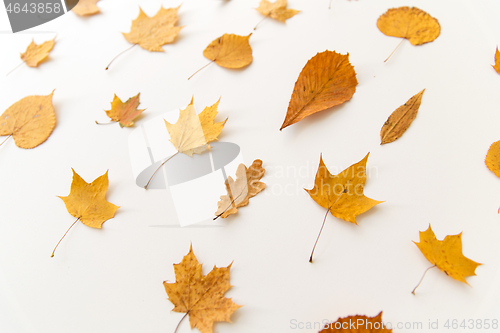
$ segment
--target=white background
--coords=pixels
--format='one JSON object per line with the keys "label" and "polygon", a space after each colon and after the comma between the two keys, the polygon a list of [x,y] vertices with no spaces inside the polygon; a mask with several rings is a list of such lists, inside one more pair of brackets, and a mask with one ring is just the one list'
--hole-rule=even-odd
{"label": "white background", "polygon": [[[422,322],[425,329],[430,321],[439,320],[440,332],[453,331],[442,328],[446,319],[500,319],[500,215],[500,181],[483,163],[490,144],[500,139],[500,77],[492,68],[496,46],[500,43],[500,5],[494,1],[356,1],[334,0],[330,11],[327,0],[290,0],[288,6],[302,11],[285,24],[267,18],[249,38],[255,61],[243,70],[228,70],[213,64],[188,81],[187,77],[208,61],[201,53],[210,42],[224,33],[248,34],[262,17],[255,9],[259,1],[184,0],[179,11],[179,24],[184,26],[175,42],[164,47],[165,53],[151,53],[136,46],[113,63],[109,71],[104,70],[110,59],[130,45],[120,33],[128,31],[140,5],[150,17],[161,7],[176,7],[181,1],[104,0],[97,4],[103,13],[83,19],[72,13],[23,33],[11,34],[5,12],[0,9],[0,111],[26,96],[53,94],[58,124],[48,140],[31,151],[18,148],[11,139],[0,147],[0,332],[173,332],[183,314],[173,312],[161,281],[175,281],[172,264],[180,262],[191,244],[206,273],[214,266],[228,266],[232,261],[230,298],[244,306],[232,315],[233,323],[216,323],[213,332],[315,332],[319,329],[292,329],[290,322],[318,322],[356,314],[375,315],[382,310],[385,322]],[[219,228],[168,228],[177,221],[169,191],[145,191],[134,184],[126,142],[131,129],[95,125],[94,120],[107,121],[103,110],[108,108],[115,92],[123,101],[141,91],[141,107],[148,108],[138,123],[168,111],[185,107],[194,94],[197,111],[221,98],[219,119],[229,118],[219,139],[240,145],[247,165],[257,158],[264,160],[266,189]],[[348,54],[360,81],[352,100],[279,131],[296,79],[308,59],[326,49]],[[316,251],[313,265],[307,262],[325,212],[302,189],[311,188],[321,152],[329,170],[337,173],[369,153],[366,196],[386,201],[359,217],[357,226],[329,216]],[[58,197],[68,195],[73,167],[88,183],[109,169],[110,186],[106,199],[122,208],[99,231],[77,223],[62,242],[54,258],[49,258],[54,245],[74,220]],[[415,297],[410,293],[429,264],[412,241],[431,223],[438,239],[463,231],[464,255],[482,264],[466,286],[435,269],[428,272]],[[432,43],[414,47],[406,40],[387,63],[383,62],[400,40],[380,33],[375,20],[388,9],[405,5],[416,6],[440,20],[442,34]],[[391,112],[425,87],[419,115],[400,140],[380,147],[379,130]],[[38,44],[58,34],[51,57],[37,69],[23,66],[4,76],[21,61],[19,57],[33,37]],[[178,332],[190,332],[188,321],[183,321]],[[393,332],[421,332],[430,330],[397,329]]]}

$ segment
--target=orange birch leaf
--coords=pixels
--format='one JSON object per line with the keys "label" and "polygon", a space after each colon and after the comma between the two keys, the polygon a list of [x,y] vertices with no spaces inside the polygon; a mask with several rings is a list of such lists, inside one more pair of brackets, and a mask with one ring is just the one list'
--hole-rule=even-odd
{"label": "orange birch leaf", "polygon": [[349,317],[340,318],[336,321],[325,326],[325,328],[318,333],[391,333],[393,329],[387,329],[386,325],[382,322],[382,311],[376,316],[370,317],[363,315],[347,316]]}
{"label": "orange birch leaf", "polygon": [[485,163],[489,170],[493,172],[494,172],[497,177],[500,177],[500,141],[499,141],[492,143],[488,151],[485,159]]}
{"label": "orange birch leaf", "polygon": [[225,34],[220,37],[212,41],[203,52],[203,55],[210,60],[213,61],[220,66],[227,68],[231,68],[235,69],[244,67],[248,65],[253,61],[252,50],[249,44],[249,39],[252,34],[245,36],[241,36],[233,34]]}

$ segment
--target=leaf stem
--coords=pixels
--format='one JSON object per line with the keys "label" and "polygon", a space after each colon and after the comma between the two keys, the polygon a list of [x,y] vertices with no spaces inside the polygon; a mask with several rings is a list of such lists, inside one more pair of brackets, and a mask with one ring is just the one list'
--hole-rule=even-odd
{"label": "leaf stem", "polygon": [[149,185],[151,181],[159,169],[167,162],[172,158],[178,154],[180,152],[177,152],[171,156],[162,163],[155,171],[152,175],[147,183],[144,187],[147,191],[147,188]]}
{"label": "leaf stem", "polygon": [[330,0],[329,3],[329,9],[331,9],[332,0]]}
{"label": "leaf stem", "polygon": [[215,61],[216,60],[213,60],[211,61],[199,69],[191,75],[188,79],[189,80],[191,78],[200,71]]}
{"label": "leaf stem", "polygon": [[322,231],[325,224],[326,219],[330,210],[331,206],[327,209],[321,228],[320,231],[318,235],[315,243],[313,247],[311,255],[309,261],[311,264],[313,261],[313,254],[318,241]]}
{"label": "leaf stem", "polygon": [[4,141],[3,140],[1,144],[0,142],[0,146],[4,144],[2,143],[5,143],[12,135],[11,133]]}
{"label": "leaf stem", "polygon": [[7,76],[22,65],[24,64],[24,61],[22,62],[16,66],[16,67],[9,71],[6,75]]}
{"label": "leaf stem", "polygon": [[113,121],[106,123],[100,123],[97,121],[94,122],[99,125],[105,125],[114,124],[117,123]]}
{"label": "leaf stem", "polygon": [[256,30],[259,24],[267,18],[268,16],[267,15],[263,17],[256,25],[253,30]]}
{"label": "leaf stem", "polygon": [[[232,207],[235,201],[236,200],[242,195],[245,190],[242,190],[242,191],[238,196],[233,199],[228,207],[221,213],[212,219],[215,220],[222,216],[228,209]],[[230,192],[230,189],[229,190]]]}
{"label": "leaf stem", "polygon": [[64,234],[56,245],[52,252],[51,257],[54,257],[54,254],[58,246],[62,240],[73,226],[80,220],[80,217],[78,217],[68,229]]}
{"label": "leaf stem", "polygon": [[428,271],[433,268],[438,266],[434,265],[429,267],[425,270],[425,271],[423,275],[417,285],[412,291],[412,294],[415,295],[415,291],[419,286],[421,283],[427,272]]}
{"label": "leaf stem", "polygon": [[108,70],[110,66],[119,56],[133,48],[135,46],[139,44],[133,44],[132,46],[121,52],[112,59],[105,69],[106,70]]}
{"label": "leaf stem", "polygon": [[388,61],[394,53],[399,47],[401,45],[405,38],[402,38],[400,42],[396,47],[391,53],[384,61],[384,63]]}
{"label": "leaf stem", "polygon": [[189,313],[189,309],[183,317],[182,317],[177,326],[174,332],[175,333],[176,333],[181,323],[184,319]]}

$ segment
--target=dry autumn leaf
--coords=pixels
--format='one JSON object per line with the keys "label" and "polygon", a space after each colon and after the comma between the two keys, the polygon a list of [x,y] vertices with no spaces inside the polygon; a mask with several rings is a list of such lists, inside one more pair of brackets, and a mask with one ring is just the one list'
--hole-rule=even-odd
{"label": "dry autumn leaf", "polygon": [[111,110],[104,110],[110,119],[114,122],[119,122],[120,127],[130,127],[134,125],[134,119],[138,117],[145,109],[137,109],[139,105],[139,98],[140,92],[136,96],[129,98],[126,102],[122,102],[115,94],[113,100],[111,104]]}
{"label": "dry autumn leaf", "polygon": [[71,10],[76,14],[80,16],[88,16],[96,14],[100,12],[99,6],[98,8],[96,4],[96,3],[100,0],[79,0],[77,5]]}
{"label": "dry autumn leaf", "polygon": [[[267,0],[261,0],[258,7],[256,10],[260,13],[266,17],[262,18],[270,17],[279,21],[284,22],[295,15],[300,12],[299,10],[289,9],[287,7],[287,0],[276,0],[273,4]],[[258,27],[256,26],[254,30]]]}
{"label": "dry autumn leaf", "polygon": [[259,180],[264,176],[265,170],[262,166],[262,161],[258,159],[253,161],[252,165],[247,169],[243,163],[239,165],[236,171],[236,180],[233,180],[230,176],[226,179],[225,183],[227,194],[220,197],[220,201],[218,203],[218,210],[215,212],[216,218],[220,217],[225,218],[232,214],[237,213],[238,209],[237,208],[248,205],[249,199],[263,190],[267,185]]}
{"label": "dry autumn leaf", "polygon": [[492,65],[492,66],[499,75],[500,73],[500,53],[497,46],[496,52],[495,55],[495,65]]}
{"label": "dry autumn leaf", "polygon": [[29,96],[22,99],[10,106],[0,117],[0,136],[9,136],[2,143],[12,136],[15,142],[18,147],[28,149],[33,148],[46,141],[51,134],[56,124],[56,118],[54,109],[52,103],[53,92],[46,96]]}
{"label": "dry autumn leaf", "polygon": [[55,44],[55,36],[54,39],[50,40],[38,45],[32,41],[24,53],[21,54],[21,59],[25,62],[27,66],[32,67],[36,67],[43,61],[47,58],[50,52],[53,48]]}
{"label": "dry autumn leaf", "polygon": [[[356,217],[384,201],[377,201],[369,198],[364,195],[364,186],[367,177],[366,172],[366,164],[369,153],[360,161],[352,165],[343,171],[336,175],[331,175],[320,155],[320,163],[316,174],[314,186],[311,190],[306,190],[312,199],[322,207],[327,209],[321,230],[322,230],[328,213],[329,212],[334,216],[348,222],[357,224]],[[316,244],[315,243],[310,259],[311,263]]]}
{"label": "dry autumn leaf", "polygon": [[382,322],[382,311],[376,316],[370,317],[363,315],[347,316],[349,317],[340,318],[336,321],[328,324],[318,333],[391,333],[393,329],[388,329],[386,325]]}
{"label": "dry autumn leaf", "polygon": [[355,92],[358,83],[354,69],[348,60],[349,55],[342,55],[333,51],[328,50],[316,55],[308,61],[302,70],[295,84],[294,90],[290,100],[286,116],[280,130],[301,120],[307,116],[343,103],[349,100]]}
{"label": "dry autumn leaf", "polygon": [[88,226],[94,228],[101,228],[103,223],[109,219],[114,217],[116,210],[120,207],[108,202],[105,198],[109,183],[108,178],[108,172],[97,178],[90,184],[86,182],[72,169],[73,173],[73,178],[69,195],[65,197],[59,196],[64,202],[67,210],[72,216],[77,218],[57,244],[51,256],[52,258],[57,247],[68,231],[79,221]]}
{"label": "dry autumn leaf", "polygon": [[[468,284],[464,277],[476,275],[475,270],[480,264],[465,257],[462,252],[462,246],[461,233],[457,235],[448,235],[441,241],[437,240],[435,235],[430,225],[425,232],[419,232],[420,236],[420,243],[414,242],[428,261],[434,264],[429,268],[437,267],[447,275],[461,282]],[[418,284],[412,292],[413,293],[418,286]]]}
{"label": "dry autumn leaf", "polygon": [[174,264],[176,283],[163,282],[164,287],[168,295],[169,299],[175,306],[173,312],[187,313],[181,320],[189,315],[191,329],[196,328],[202,333],[213,333],[213,322],[222,321],[231,322],[230,317],[234,311],[242,306],[236,304],[229,298],[224,297],[225,292],[232,287],[229,283],[231,265],[219,268],[215,267],[205,277],[202,272],[202,266],[197,260],[192,250],[192,245],[189,252],[179,264]]}
{"label": "dry autumn leaf", "polygon": [[500,177],[500,141],[498,141],[493,143],[490,147],[488,151],[485,159],[485,163],[489,170],[493,172],[494,172],[497,177]]}
{"label": "dry autumn leaf", "polygon": [[401,137],[411,124],[415,118],[419,109],[424,89],[417,94],[410,98],[406,103],[395,110],[389,117],[384,124],[382,128],[380,133],[381,139],[381,144],[384,144],[392,142]]}
{"label": "dry autumn leaf", "polygon": [[166,9],[162,7],[160,9],[155,16],[151,17],[147,16],[141,9],[137,18],[133,21],[130,33],[123,33],[123,35],[127,41],[133,44],[137,44],[143,48],[149,51],[164,52],[162,46],[173,42],[182,28],[183,27],[175,26],[178,19],[177,14],[179,7]]}

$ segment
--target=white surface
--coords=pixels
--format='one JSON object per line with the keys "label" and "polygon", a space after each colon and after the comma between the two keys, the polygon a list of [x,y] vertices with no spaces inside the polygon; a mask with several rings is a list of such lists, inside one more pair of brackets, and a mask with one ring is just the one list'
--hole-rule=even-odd
{"label": "white surface", "polygon": [[[173,332],[183,314],[173,312],[161,282],[175,279],[173,268],[189,250],[190,242],[206,274],[211,267],[232,265],[230,298],[245,306],[234,313],[231,323],[216,323],[213,332],[318,332],[290,328],[290,321],[315,322],[356,314],[376,315],[382,309],[385,322],[430,322],[438,320],[442,332],[445,319],[499,319],[500,236],[500,180],[483,165],[489,144],[500,139],[500,76],[491,69],[495,48],[500,42],[500,5],[494,1],[354,1],[334,0],[330,11],[327,0],[289,0],[289,7],[303,11],[284,24],[267,18],[250,38],[255,61],[244,70],[228,70],[212,64],[188,81],[187,77],[207,62],[201,51],[214,39],[225,33],[247,35],[261,18],[257,0],[206,1],[186,0],[178,11],[183,28],[176,43],[165,46],[165,53],[151,53],[137,47],[120,57],[108,71],[103,71],[110,59],[129,46],[120,33],[128,31],[140,5],[149,16],[159,9],[160,1],[105,0],[99,3],[102,14],[83,19],[72,14],[19,34],[0,33],[1,56],[0,73],[6,73],[20,62],[19,55],[33,38],[39,43],[57,34],[57,43],[48,61],[35,69],[22,66],[8,76],[0,75],[0,111],[27,95],[50,93],[55,88],[54,100],[58,125],[47,142],[32,150],[18,149],[11,139],[0,148],[0,332]],[[197,111],[220,98],[220,119],[230,117],[220,138],[240,145],[247,164],[257,157],[265,161],[267,189],[236,215],[224,221],[224,228],[161,228],[175,218],[172,200],[166,191],[145,191],[135,185],[127,145],[130,129],[114,126],[96,126],[94,120],[106,121],[105,112],[115,92],[122,100],[141,92],[141,107],[147,108],[139,123],[173,109],[185,108],[194,94]],[[279,131],[298,74],[309,58],[326,49],[349,54],[360,84],[351,101]],[[330,171],[340,171],[371,151],[366,195],[385,202],[358,218],[359,227],[329,216],[318,245],[314,265],[307,262],[325,212],[302,189],[311,187],[321,152]],[[88,182],[109,170],[110,186],[106,199],[122,207],[99,231],[77,223],[63,241],[52,259],[49,252],[73,221],[58,196],[69,194],[72,167]],[[438,238],[463,231],[464,255],[483,264],[466,286],[437,270],[430,271],[414,297],[410,292],[429,264],[413,243],[430,222]],[[436,41],[416,48],[405,41],[387,64],[382,62],[400,41],[380,33],[375,20],[389,8],[414,4],[438,19],[443,30]],[[418,117],[400,140],[380,147],[378,131],[391,112],[426,87]],[[9,31],[5,13],[0,9],[0,30]],[[187,320],[180,325],[179,333],[191,331]],[[179,1],[161,1],[165,7],[177,6]],[[397,329],[393,332],[420,332],[428,330]]]}

